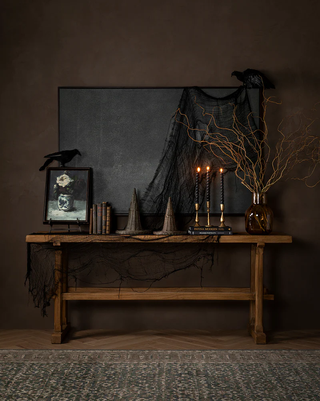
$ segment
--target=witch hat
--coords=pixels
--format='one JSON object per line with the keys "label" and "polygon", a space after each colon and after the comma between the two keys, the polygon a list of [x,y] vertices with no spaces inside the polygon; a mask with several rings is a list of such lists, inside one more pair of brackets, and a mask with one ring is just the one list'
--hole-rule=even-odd
{"label": "witch hat", "polygon": [[154,231],[153,234],[158,235],[179,235],[186,234],[186,232],[177,230],[176,225],[174,213],[172,204],[171,197],[169,197],[167,205],[163,227],[161,231]]}
{"label": "witch hat", "polygon": [[130,206],[127,224],[126,228],[123,230],[116,230],[117,235],[118,234],[127,234],[132,235],[147,234],[152,232],[149,230],[143,230],[142,227],[141,223],[139,210],[137,198],[136,190],[134,187],[134,189]]}

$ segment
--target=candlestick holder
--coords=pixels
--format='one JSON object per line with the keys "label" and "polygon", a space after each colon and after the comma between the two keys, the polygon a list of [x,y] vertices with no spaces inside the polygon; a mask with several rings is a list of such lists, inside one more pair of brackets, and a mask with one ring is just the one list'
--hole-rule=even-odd
{"label": "candlestick holder", "polygon": [[222,202],[220,205],[221,214],[220,219],[220,223],[219,227],[225,227],[224,211],[224,205]]}
{"label": "candlestick holder", "polygon": [[210,223],[210,201],[207,201],[206,206],[207,204],[207,225],[204,227],[212,227]]}
{"label": "candlestick holder", "polygon": [[210,201],[207,201],[207,224],[202,226],[199,225],[198,216],[198,211],[197,209],[200,204],[196,204],[196,214],[195,225],[188,228],[188,234],[195,235],[233,235],[232,227],[225,225],[224,210],[224,205],[222,202],[220,205],[221,214],[220,217],[220,225],[210,225]]}
{"label": "candlestick holder", "polygon": [[196,200],[195,206],[196,214],[194,226],[190,226],[188,229],[188,234],[195,235],[212,235],[216,236],[223,235],[232,235],[233,233],[231,227],[225,225],[224,212],[224,190],[223,173],[223,169],[220,169],[221,176],[221,199],[220,208],[221,212],[220,221],[220,226],[215,226],[211,225],[210,220],[210,168],[208,165],[206,176],[206,197],[207,219],[207,224],[203,226],[199,226],[199,181],[198,172],[200,171],[199,167],[197,170],[196,181]]}
{"label": "candlestick holder", "polygon": [[195,218],[195,222],[194,227],[198,227],[200,226],[199,223],[199,203],[195,203],[195,214],[196,212]]}

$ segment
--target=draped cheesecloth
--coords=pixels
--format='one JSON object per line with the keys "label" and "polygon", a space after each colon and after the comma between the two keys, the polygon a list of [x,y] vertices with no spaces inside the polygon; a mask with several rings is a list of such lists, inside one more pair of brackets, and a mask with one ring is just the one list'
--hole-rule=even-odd
{"label": "draped cheesecloth", "polygon": [[[228,171],[235,170],[236,165],[228,156],[215,149],[216,157],[202,144],[197,141],[209,138],[203,130],[208,127],[211,132],[218,131],[231,141],[235,141],[237,137],[228,129],[232,129],[234,123],[233,110],[237,119],[244,129],[255,129],[254,117],[249,118],[251,111],[251,107],[246,87],[241,87],[227,96],[221,98],[210,96],[198,87],[184,88],[178,107],[180,111],[173,117],[161,158],[153,178],[149,184],[141,200],[141,211],[147,210],[151,214],[165,213],[168,198],[171,197],[175,213],[194,213],[194,184],[196,168],[200,165],[209,166],[214,178],[216,173],[221,167]],[[210,121],[210,115],[204,113],[214,114],[216,125],[223,128],[218,130]],[[185,115],[188,119],[190,128],[194,129],[189,137],[187,128],[183,123],[187,123]],[[254,160],[255,154],[248,145],[247,155]],[[205,188],[203,185],[200,189],[200,199],[202,199]],[[195,140],[190,139],[191,135]]]}

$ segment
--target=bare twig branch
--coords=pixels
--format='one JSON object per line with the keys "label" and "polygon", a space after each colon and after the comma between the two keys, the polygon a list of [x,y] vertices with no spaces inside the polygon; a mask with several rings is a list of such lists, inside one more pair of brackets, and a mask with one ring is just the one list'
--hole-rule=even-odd
{"label": "bare twig branch", "polygon": [[[237,116],[237,106],[230,104],[233,108],[233,123],[231,128],[218,126],[216,116],[224,111],[219,108],[213,108],[211,112],[207,112],[195,99],[195,105],[201,109],[203,117],[207,117],[207,122],[203,128],[192,128],[188,116],[177,109],[175,116],[175,121],[185,126],[188,136],[194,141],[200,143],[216,157],[224,163],[229,159],[231,164],[236,166],[234,172],[244,186],[252,192],[267,192],[271,186],[287,175],[296,166],[306,162],[310,165],[307,174],[301,178],[295,178],[306,182],[314,173],[320,162],[320,137],[311,135],[310,130],[316,119],[311,119],[299,112],[283,119],[277,127],[278,140],[276,146],[272,148],[269,143],[269,132],[266,117],[268,104],[281,105],[271,97],[266,97],[263,90],[262,115],[258,117],[260,128],[253,127],[251,123],[253,115],[252,111],[247,117],[247,126],[240,122]],[[287,129],[295,118],[299,118],[294,129]],[[306,183],[310,188],[318,184],[320,180],[312,185]],[[267,167],[271,175],[266,179]]]}

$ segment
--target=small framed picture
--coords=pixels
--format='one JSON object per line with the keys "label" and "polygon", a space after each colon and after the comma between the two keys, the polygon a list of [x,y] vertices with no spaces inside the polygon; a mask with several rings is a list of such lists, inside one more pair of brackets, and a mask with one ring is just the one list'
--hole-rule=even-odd
{"label": "small framed picture", "polygon": [[59,167],[57,168],[47,168],[46,184],[44,208],[44,223],[55,224],[89,224],[89,211],[91,199],[91,168],[77,168]]}

